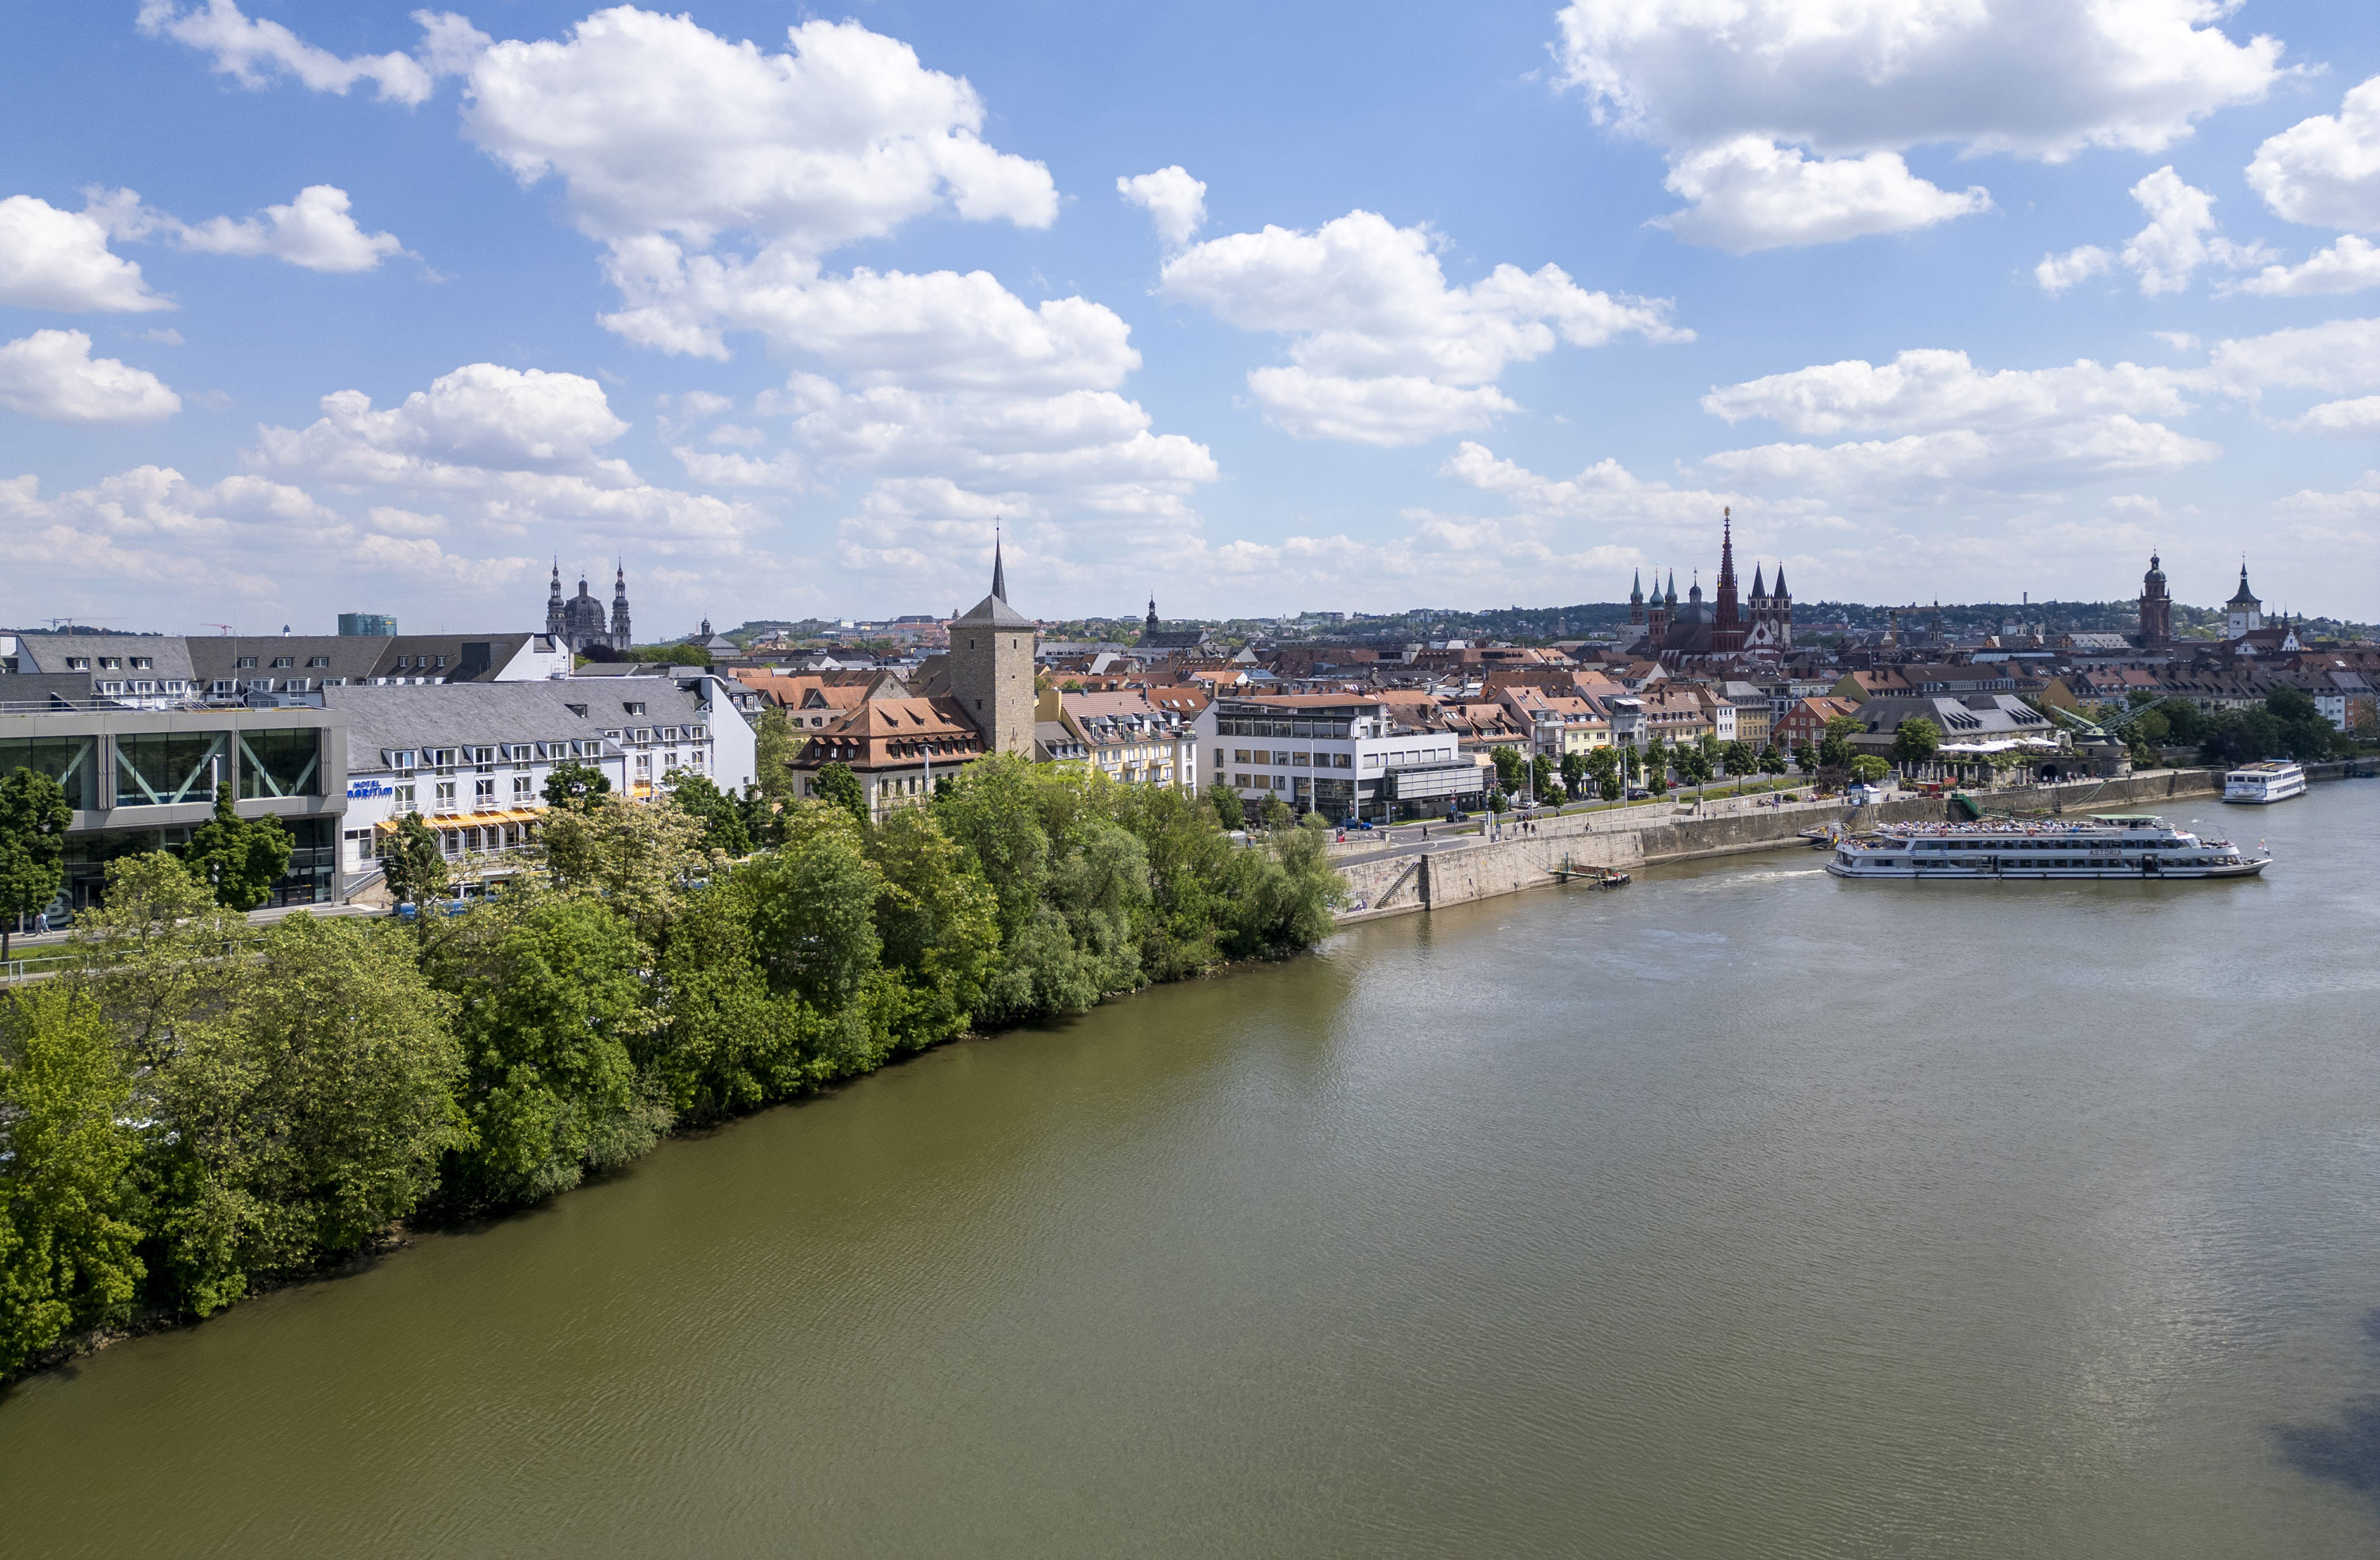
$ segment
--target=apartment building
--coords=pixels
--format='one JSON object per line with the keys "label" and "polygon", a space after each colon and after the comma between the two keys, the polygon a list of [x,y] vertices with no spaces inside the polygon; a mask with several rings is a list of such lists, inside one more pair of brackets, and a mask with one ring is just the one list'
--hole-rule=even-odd
{"label": "apartment building", "polygon": [[1098,693],[1078,693],[1050,690],[1039,694],[1037,723],[1056,720],[1084,745],[1084,759],[1090,767],[1122,782],[1156,784],[1194,792],[1198,787],[1198,738],[1192,721],[1175,709],[1160,707],[1145,690],[1130,689]]}

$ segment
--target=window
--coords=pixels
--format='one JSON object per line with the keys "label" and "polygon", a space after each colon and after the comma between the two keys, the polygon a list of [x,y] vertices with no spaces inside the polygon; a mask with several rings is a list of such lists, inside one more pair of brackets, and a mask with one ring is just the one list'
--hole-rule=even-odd
{"label": "window", "polygon": [[586,704],[578,703],[569,703],[565,706],[573,715],[584,720],[588,714],[589,707]]}
{"label": "window", "polygon": [[294,666],[294,659],[289,656],[281,656],[273,659],[271,663],[273,669],[286,669]]}
{"label": "window", "polygon": [[395,812],[399,814],[409,814],[417,811],[416,786],[411,783],[401,783],[393,787]]}
{"label": "window", "polygon": [[474,808],[480,811],[493,810],[495,798],[495,781],[492,778],[477,780],[475,783]]}
{"label": "window", "polygon": [[455,782],[448,780],[435,783],[435,807],[438,812],[450,813],[455,810]]}
{"label": "window", "polygon": [[639,752],[636,756],[636,772],[639,778],[649,780],[651,772],[651,755]]}
{"label": "window", "polygon": [[434,657],[434,668],[443,669],[446,666],[447,659],[443,654]]}
{"label": "window", "polygon": [[87,657],[68,657],[66,663],[68,670],[87,671],[91,670],[91,659]]}
{"label": "window", "polygon": [[1291,753],[1281,750],[1274,750],[1271,755],[1270,762],[1276,767],[1288,767],[1291,763]]}
{"label": "window", "polygon": [[324,669],[330,666],[330,659],[326,656],[315,656],[309,659],[307,662],[308,667],[317,669]]}
{"label": "window", "polygon": [[258,665],[258,659],[252,656],[236,658],[236,670],[254,670]]}
{"label": "window", "polygon": [[153,659],[148,657],[135,656],[130,659],[130,666],[134,671],[153,669]]}
{"label": "window", "polygon": [[212,785],[222,774],[225,740],[224,733],[128,733],[115,737],[115,805],[153,805],[212,800]]}
{"label": "window", "polygon": [[624,710],[628,716],[642,717],[647,713],[647,705],[642,702],[624,702]]}
{"label": "window", "polygon": [[98,661],[102,670],[122,670],[122,659],[115,657],[101,657]]}
{"label": "window", "polygon": [[515,776],[512,782],[512,795],[516,804],[529,802],[534,796],[533,781],[531,777],[524,774]]}

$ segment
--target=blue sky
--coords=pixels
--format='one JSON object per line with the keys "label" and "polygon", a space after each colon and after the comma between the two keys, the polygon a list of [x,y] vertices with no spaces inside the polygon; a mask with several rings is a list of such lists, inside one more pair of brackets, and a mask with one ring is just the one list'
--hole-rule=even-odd
{"label": "blue sky", "polygon": [[979,595],[997,514],[1026,611],[1247,613],[1616,599],[1634,569],[1709,570],[1721,506],[1733,507],[1741,552],[1789,566],[1796,595],[1884,601],[2130,595],[2154,545],[2185,601],[2220,601],[2244,551],[2268,605],[2370,619],[2380,605],[2380,35],[2352,7],[2115,0],[2089,10],[2046,0],[1579,0],[1566,7],[696,5],[684,14],[508,1],[444,13],[299,0],[111,0],[0,18],[0,620],[77,614],[127,627],[326,628],[339,610],[395,611],[409,628],[521,626],[535,620],[552,557],[573,574],[626,559],[644,638],[753,617],[945,611]]}

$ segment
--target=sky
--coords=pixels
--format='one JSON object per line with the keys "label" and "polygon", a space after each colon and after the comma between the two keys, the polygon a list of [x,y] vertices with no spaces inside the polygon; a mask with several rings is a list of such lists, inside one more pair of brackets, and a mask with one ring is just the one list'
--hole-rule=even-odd
{"label": "sky", "polygon": [[496,0],[452,12],[326,0],[96,0],[0,14],[0,623],[68,617],[121,629],[328,632],[340,611],[394,612],[408,631],[538,627],[551,567],[606,596],[615,559],[626,568],[640,642],[752,620],[947,612],[981,596],[998,526],[1013,601],[1027,613],[1238,616],[1616,600],[1639,569],[1710,584],[1725,510],[1743,563],[1787,567],[1795,597],[1875,602],[2130,597],[2155,549],[2181,601],[2223,601],[2244,558],[2268,610],[2380,617],[2380,34],[2361,6],[2168,0],[1579,0],[1557,6],[884,3],[833,8],[698,0],[681,12]]}

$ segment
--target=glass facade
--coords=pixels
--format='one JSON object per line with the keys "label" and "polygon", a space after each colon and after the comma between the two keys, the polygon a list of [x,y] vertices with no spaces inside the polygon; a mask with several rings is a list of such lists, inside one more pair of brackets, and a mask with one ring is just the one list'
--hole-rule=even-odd
{"label": "glass facade", "polygon": [[[181,827],[98,831],[70,834],[66,842],[64,884],[53,918],[61,925],[75,912],[103,903],[106,865],[118,859],[161,850],[178,856],[188,849],[193,827]],[[322,816],[281,820],[292,835],[293,850],[287,872],[274,888],[268,904],[277,906],[329,902],[338,851],[337,819]]]}
{"label": "glass facade", "polygon": [[220,767],[226,758],[225,733],[220,732],[130,733],[115,736],[115,806],[137,806],[212,801],[211,778],[220,778]]}
{"label": "glass facade", "polygon": [[26,739],[0,739],[0,777],[9,774],[25,767],[59,782],[70,806],[78,810],[93,810],[99,807],[95,737],[83,736]]}
{"label": "glass facade", "polygon": [[249,731],[239,733],[240,759],[239,797],[250,800],[273,797],[320,794],[320,732],[313,728]]}

